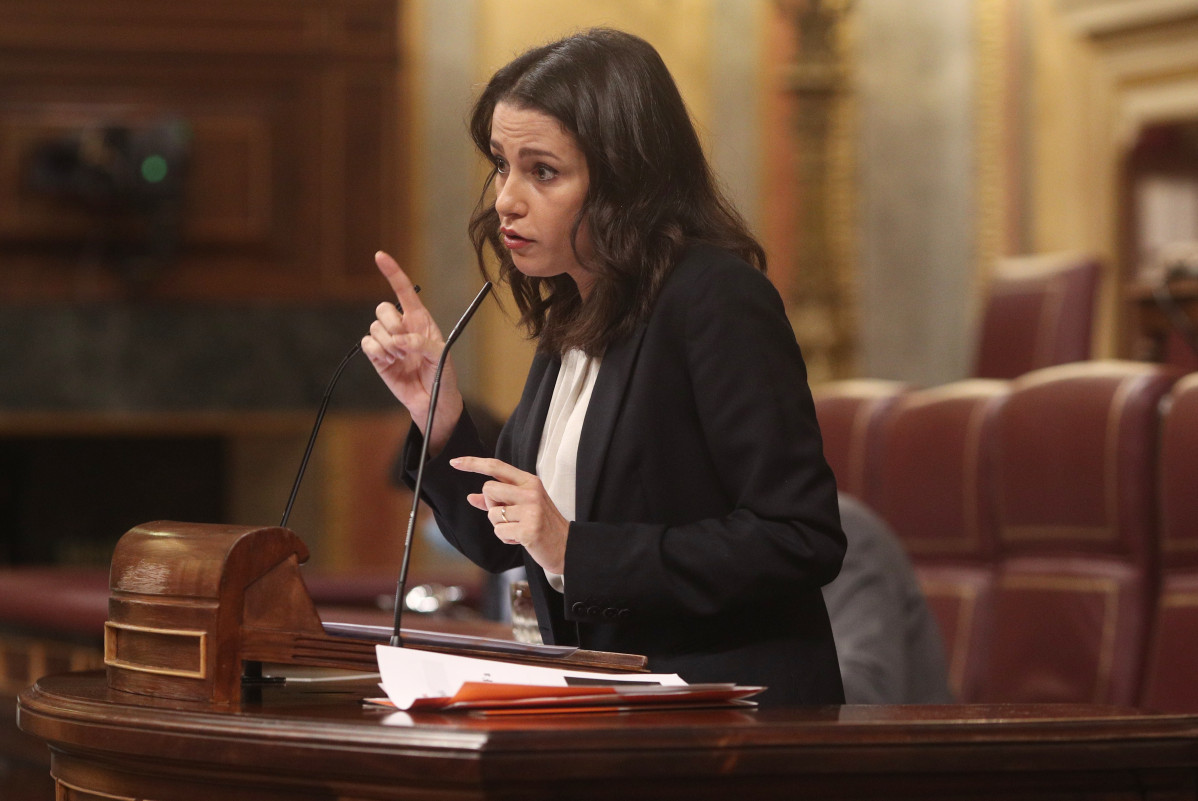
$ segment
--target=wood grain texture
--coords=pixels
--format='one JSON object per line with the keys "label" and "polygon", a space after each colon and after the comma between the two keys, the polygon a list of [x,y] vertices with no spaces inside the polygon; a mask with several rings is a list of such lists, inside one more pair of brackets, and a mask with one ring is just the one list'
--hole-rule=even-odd
{"label": "wood grain texture", "polygon": [[1131,710],[1077,705],[1026,705],[890,707],[827,707],[759,712],[707,710],[600,715],[544,715],[508,719],[462,716],[408,716],[361,706],[360,699],[372,687],[273,687],[232,715],[182,704],[130,705],[106,688],[103,675],[82,673],[44,679],[20,697],[19,722],[24,729],[54,745],[53,773],[61,785],[123,797],[185,799],[221,797],[230,801],[291,798],[424,799],[507,798],[925,798],[975,797],[1033,799],[1192,798],[1198,761],[1198,717],[1144,716]]}
{"label": "wood grain texture", "polygon": [[174,261],[137,290],[139,297],[175,300],[309,299],[338,300],[373,298],[380,289],[371,256],[379,247],[402,251],[398,234],[404,220],[402,91],[397,0],[260,0],[250,3],[213,0],[171,5],[132,0],[93,3],[71,0],[49,4],[15,0],[0,7],[0,209],[0,301],[119,300],[132,290],[96,251],[103,218],[32,189],[27,178],[37,144],[115,125],[136,129],[167,117],[183,120],[192,133],[180,248]]}

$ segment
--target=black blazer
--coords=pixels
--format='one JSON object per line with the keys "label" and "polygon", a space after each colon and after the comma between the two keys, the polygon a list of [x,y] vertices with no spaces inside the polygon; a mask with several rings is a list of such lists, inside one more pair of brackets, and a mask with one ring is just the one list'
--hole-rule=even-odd
{"label": "black blazer", "polygon": [[[847,545],[839,521],[835,481],[825,459],[802,358],[777,291],[763,274],[724,251],[694,245],[670,275],[650,316],[631,337],[612,344],[604,355],[582,429],[577,464],[576,515],[567,540],[564,596],[550,587],[541,568],[519,547],[500,543],[484,513],[466,504],[465,495],[479,490],[484,478],[449,468],[448,458],[485,453],[467,413],[443,450],[425,466],[424,495],[447,539],[475,563],[493,572],[526,565],[544,642],[646,655],[654,672],[677,672],[688,682],[725,681],[768,686],[761,705],[842,703],[843,694],[832,634],[820,587],[836,577]],[[556,356],[537,353],[520,402],[500,435],[496,457],[533,473],[543,424],[561,362]],[[404,458],[409,482],[419,450],[419,434],[413,427]]]}

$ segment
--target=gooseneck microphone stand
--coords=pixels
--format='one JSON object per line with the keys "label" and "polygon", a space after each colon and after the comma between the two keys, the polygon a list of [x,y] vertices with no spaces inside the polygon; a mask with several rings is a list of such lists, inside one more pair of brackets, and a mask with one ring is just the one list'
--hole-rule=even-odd
{"label": "gooseneck microphone stand", "polygon": [[430,402],[413,490],[413,502],[405,536],[402,563],[395,594],[393,629],[389,644],[394,647],[402,647],[401,622],[405,590],[413,542],[413,537],[421,495],[422,480],[437,404],[442,374],[450,349],[492,288],[492,283],[488,281],[483,286],[447,338],[439,359],[430,393]]}
{"label": "gooseneck microphone stand", "polygon": [[[443,347],[434,376],[430,394],[430,403],[414,486],[414,498],[406,532],[401,568],[396,588],[393,630],[389,645],[402,647],[401,622],[404,595],[413,543],[413,535],[419,506],[423,474],[429,444],[428,433],[432,431],[442,375],[450,349],[492,288],[492,283],[488,281],[483,286],[470,305],[451,331]],[[334,388],[344,370],[353,357],[362,350],[359,341],[350,349],[337,368],[325,391],[295,480],[279,526],[286,527]]]}

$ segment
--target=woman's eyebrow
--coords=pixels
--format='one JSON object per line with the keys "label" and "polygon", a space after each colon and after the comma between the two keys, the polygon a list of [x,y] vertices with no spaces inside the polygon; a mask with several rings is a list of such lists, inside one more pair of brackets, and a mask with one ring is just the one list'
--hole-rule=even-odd
{"label": "woman's eyebrow", "polygon": [[531,147],[521,147],[517,154],[522,158],[529,157],[543,157],[558,158],[557,154],[553,151]]}
{"label": "woman's eyebrow", "polygon": [[[517,152],[517,157],[521,158],[536,157],[547,157],[556,159],[560,157],[553,151],[535,147],[523,146]],[[503,148],[501,144],[498,140],[492,139],[490,143],[491,150],[499,154],[503,154]]]}

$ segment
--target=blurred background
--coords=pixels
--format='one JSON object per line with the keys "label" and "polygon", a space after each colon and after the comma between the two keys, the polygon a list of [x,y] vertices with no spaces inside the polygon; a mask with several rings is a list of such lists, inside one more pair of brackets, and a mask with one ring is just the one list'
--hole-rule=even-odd
{"label": "blurred background", "polygon": [[[371,255],[386,248],[408,268],[443,327],[451,324],[482,283],[464,232],[485,171],[464,130],[470,102],[490,73],[526,48],[595,24],[624,28],[653,42],[675,75],[722,181],[768,249],[771,276],[787,304],[815,384],[861,375],[932,386],[972,375],[982,306],[996,264],[1027,254],[1086,254],[1101,265],[1091,349],[1096,357],[1156,358],[1141,326],[1142,286],[1161,265],[1160,253],[1198,239],[1198,0],[194,0],[184,5],[132,0],[4,0],[0,5],[0,565],[107,565],[114,542],[132,525],[159,518],[272,526],[279,520],[325,384],[389,294]],[[394,575],[410,500],[388,477],[408,422],[360,356],[344,371],[290,524],[311,548],[313,570]],[[505,311],[491,301],[455,349],[459,372],[471,403],[501,421],[516,403],[531,352]],[[475,587],[481,579],[430,537],[419,539],[412,578]]]}

